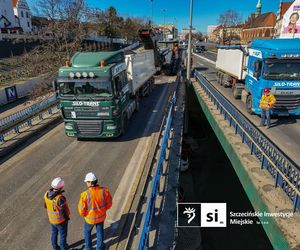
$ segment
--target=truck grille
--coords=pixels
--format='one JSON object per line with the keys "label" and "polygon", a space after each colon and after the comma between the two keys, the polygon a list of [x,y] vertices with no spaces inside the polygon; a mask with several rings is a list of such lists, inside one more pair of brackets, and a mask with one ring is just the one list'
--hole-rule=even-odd
{"label": "truck grille", "polygon": [[90,120],[88,121],[76,121],[75,123],[78,131],[81,135],[86,136],[94,136],[98,135],[102,133],[102,121],[94,121]]}
{"label": "truck grille", "polygon": [[277,111],[281,112],[288,111],[293,111],[299,108],[300,106],[300,95],[295,95],[291,96],[287,95],[275,95],[276,100],[276,104],[274,106],[274,110]]}
{"label": "truck grille", "polygon": [[102,117],[107,118],[107,116],[106,114],[104,117],[103,113],[105,113],[109,114],[109,108],[103,109],[105,108],[93,107],[76,107],[72,108],[68,107],[64,107],[63,109],[64,117],[67,119],[87,118],[89,119],[98,118]]}
{"label": "truck grille", "polygon": [[[75,111],[76,113],[76,118],[82,118],[97,117],[97,113],[100,111]],[[64,114],[65,118],[70,119],[74,118],[71,113],[73,111],[69,110],[64,110]]]}

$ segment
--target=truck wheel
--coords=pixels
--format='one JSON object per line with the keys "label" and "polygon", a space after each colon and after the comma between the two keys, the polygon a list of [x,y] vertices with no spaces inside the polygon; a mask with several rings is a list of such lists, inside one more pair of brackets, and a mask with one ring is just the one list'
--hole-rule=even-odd
{"label": "truck wheel", "polygon": [[217,83],[219,84],[220,81],[219,72],[216,73]]}
{"label": "truck wheel", "polygon": [[253,114],[252,107],[252,101],[253,103],[252,99],[252,95],[248,95],[246,101],[246,107],[247,111],[249,114]]}
{"label": "truck wheel", "polygon": [[233,86],[232,89],[234,99],[240,99],[240,97],[241,97],[239,92],[237,88]]}
{"label": "truck wheel", "polygon": [[126,131],[127,131],[128,121],[127,115],[124,115],[122,122],[121,134],[124,135],[125,135]]}
{"label": "truck wheel", "polygon": [[147,96],[147,98],[150,94],[151,90],[150,86],[150,82],[148,81],[147,83],[145,96]]}
{"label": "truck wheel", "polygon": [[223,86],[224,76],[225,75],[221,73],[220,78],[220,85]]}
{"label": "truck wheel", "polygon": [[136,106],[135,111],[138,112],[140,108],[139,99],[138,95],[135,100],[135,104]]}
{"label": "truck wheel", "polygon": [[151,92],[154,90],[155,86],[155,80],[156,79],[152,78],[151,85]]}
{"label": "truck wheel", "polygon": [[219,72],[218,75],[218,81],[217,81],[219,85],[221,85],[222,77],[222,73]]}

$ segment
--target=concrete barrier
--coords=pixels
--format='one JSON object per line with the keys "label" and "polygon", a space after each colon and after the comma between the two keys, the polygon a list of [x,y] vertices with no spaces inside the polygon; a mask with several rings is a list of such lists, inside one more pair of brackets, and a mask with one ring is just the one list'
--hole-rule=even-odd
{"label": "concrete barrier", "polygon": [[0,106],[3,105],[7,104],[16,100],[16,99],[24,97],[28,95],[34,88],[38,87],[38,85],[47,80],[47,79],[48,78],[46,76],[35,78],[24,82],[18,83],[17,84],[0,89]]}

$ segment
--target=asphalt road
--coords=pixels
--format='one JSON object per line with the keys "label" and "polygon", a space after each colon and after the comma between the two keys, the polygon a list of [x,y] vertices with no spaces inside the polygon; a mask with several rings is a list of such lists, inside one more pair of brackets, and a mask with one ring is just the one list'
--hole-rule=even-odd
{"label": "asphalt road", "polygon": [[[157,85],[152,94],[141,101],[140,111],[131,119],[128,132],[125,136],[109,141],[79,141],[75,139],[66,137],[63,130],[63,124],[61,124],[27,147],[3,163],[0,168],[0,198],[1,202],[0,213],[0,249],[51,249],[50,240],[50,227],[43,204],[43,196],[49,187],[52,179],[58,176],[65,177],[65,194],[69,202],[71,213],[71,219],[69,226],[68,242],[72,249],[83,249],[82,239],[83,221],[77,213],[77,205],[80,193],[86,189],[83,179],[86,173],[91,171],[95,172],[99,179],[101,185],[108,186],[113,196],[140,140],[159,130],[168,96],[176,84],[167,84],[171,77],[164,77],[163,81]],[[155,115],[147,134],[143,133],[152,114]],[[115,242],[107,242],[108,247]],[[114,204],[116,210],[119,204]]]}
{"label": "asphalt road", "polygon": [[[216,61],[217,57],[217,54],[213,52],[209,51],[205,51],[201,53],[198,53],[198,55],[202,56],[210,60],[215,61]],[[193,66],[196,67],[197,67],[197,62],[195,62]]]}
{"label": "asphalt road", "polygon": [[[269,138],[288,156],[297,164],[300,169],[300,133],[299,118],[291,117],[273,117],[271,121],[271,128],[267,129],[264,127],[259,129]],[[207,76],[209,81],[233,104],[237,107],[239,111],[243,113],[247,118],[255,124],[259,125],[260,121],[260,117],[256,115],[251,115],[247,113],[246,108],[243,102],[239,100],[234,99],[232,93],[231,88],[225,88],[217,84],[216,77],[216,70],[214,65],[198,57],[194,56],[194,60],[193,67],[195,67]],[[212,56],[209,57],[207,56],[208,59],[215,61]],[[206,56],[206,54],[201,54],[201,56]]]}

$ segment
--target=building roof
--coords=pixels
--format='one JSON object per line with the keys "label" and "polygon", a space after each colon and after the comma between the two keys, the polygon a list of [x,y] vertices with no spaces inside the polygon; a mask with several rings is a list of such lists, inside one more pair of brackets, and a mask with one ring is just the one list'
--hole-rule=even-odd
{"label": "building roof", "polygon": [[12,0],[13,7],[16,7],[18,2],[18,0]]}
{"label": "building roof", "polygon": [[268,13],[264,13],[256,17],[251,16],[245,24],[243,28],[246,29],[262,27],[270,27],[270,26],[274,27],[276,23],[276,17],[274,13],[272,12],[266,12]]}
{"label": "building roof", "polygon": [[279,13],[279,17],[282,18],[283,16],[289,8],[293,3],[294,1],[290,2],[281,2]]}

